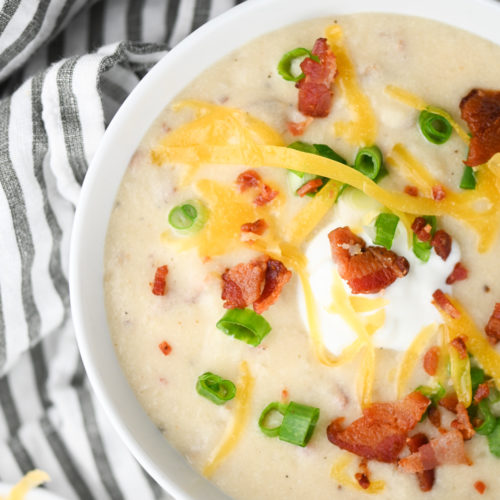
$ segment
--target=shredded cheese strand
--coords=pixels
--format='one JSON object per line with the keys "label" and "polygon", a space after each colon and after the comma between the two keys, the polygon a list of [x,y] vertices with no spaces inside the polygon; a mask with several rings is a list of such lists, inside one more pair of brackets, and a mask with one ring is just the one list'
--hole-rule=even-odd
{"label": "shredded cheese strand", "polygon": [[397,378],[397,399],[400,399],[405,396],[409,379],[415,368],[416,363],[421,357],[423,351],[430,339],[437,331],[437,325],[433,323],[422,328],[409,347],[405,352],[402,360],[399,366]]}
{"label": "shredded cheese strand", "polygon": [[335,133],[343,137],[349,142],[360,146],[371,145],[375,143],[377,132],[377,121],[370,101],[366,95],[362,92],[358,82],[353,64],[349,57],[343,42],[343,34],[340,25],[331,25],[326,30],[326,35],[328,43],[336,58],[338,71],[337,80],[342,93],[345,97],[351,112],[354,115],[352,120],[348,122],[334,122],[334,129]]}
{"label": "shredded cheese strand", "polygon": [[379,494],[385,489],[385,482],[382,480],[370,481],[370,485],[367,489],[363,489],[356,480],[349,475],[346,470],[349,465],[353,462],[353,458],[351,454],[343,453],[335,462],[332,467],[330,475],[334,479],[342,486],[365,493],[374,494]]}
{"label": "shredded cheese strand", "polygon": [[382,308],[389,304],[388,300],[381,297],[375,298],[365,297],[358,295],[353,295],[349,297],[351,305],[355,312],[362,313],[374,311]]}
{"label": "shredded cheese strand", "polygon": [[239,440],[249,417],[250,407],[250,401],[252,394],[254,383],[254,379],[251,374],[248,365],[247,361],[242,361],[240,365],[240,378],[238,382],[235,399],[236,405],[232,422],[227,429],[224,437],[220,444],[212,454],[203,470],[203,475],[208,478],[212,476],[223,460],[233,451]]}
{"label": "shredded cheese strand", "polygon": [[38,469],[33,470],[28,472],[11,490],[6,500],[23,500],[28,492],[34,488],[46,482],[50,481],[50,477],[47,473],[43,471]]}

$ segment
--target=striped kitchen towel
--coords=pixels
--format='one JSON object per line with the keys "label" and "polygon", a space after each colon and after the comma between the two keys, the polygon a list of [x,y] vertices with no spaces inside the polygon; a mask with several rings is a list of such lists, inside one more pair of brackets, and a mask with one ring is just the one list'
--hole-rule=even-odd
{"label": "striped kitchen towel", "polygon": [[136,499],[170,498],[141,468],[121,443],[93,396],[75,342],[69,309],[68,274],[69,240],[75,208],[88,165],[112,116],[140,79],[163,54],[198,26],[243,0],[5,0],[0,0],[0,403],[0,481],[13,483],[29,470],[37,467],[46,470],[53,479],[46,488],[68,499]]}

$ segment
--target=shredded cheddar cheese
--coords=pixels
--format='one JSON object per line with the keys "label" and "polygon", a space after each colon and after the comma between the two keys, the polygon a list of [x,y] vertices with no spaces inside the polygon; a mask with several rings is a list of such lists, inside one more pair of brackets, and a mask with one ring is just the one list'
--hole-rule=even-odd
{"label": "shredded cheddar cheese", "polygon": [[38,469],[33,470],[28,472],[11,490],[9,494],[6,498],[6,500],[24,500],[25,496],[29,491],[38,486],[46,482],[50,481],[50,477],[47,473],[43,471]]}
{"label": "shredded cheddar cheese", "polygon": [[330,475],[334,479],[342,486],[357,491],[370,494],[379,494],[385,489],[385,482],[382,480],[370,481],[370,485],[367,489],[363,489],[359,484],[346,470],[353,462],[353,456],[348,453],[343,453],[335,462],[332,467]]}
{"label": "shredded cheddar cheese", "polygon": [[251,374],[247,362],[243,361],[240,365],[240,379],[237,384],[235,400],[236,406],[232,422],[227,429],[224,437],[219,446],[215,449],[204,468],[203,473],[207,478],[211,477],[224,459],[231,453],[237,444],[246,425],[249,416],[250,408],[250,401],[252,394],[254,383],[254,379]]}
{"label": "shredded cheddar cheese", "polygon": [[336,57],[338,72],[337,78],[341,91],[347,102],[350,110],[353,116],[352,120],[348,122],[335,122],[334,127],[335,133],[343,137],[352,144],[362,146],[375,144],[377,132],[377,121],[371,104],[368,98],[362,91],[358,82],[353,64],[344,45],[342,29],[339,25],[331,25],[326,30],[326,36],[329,45]]}

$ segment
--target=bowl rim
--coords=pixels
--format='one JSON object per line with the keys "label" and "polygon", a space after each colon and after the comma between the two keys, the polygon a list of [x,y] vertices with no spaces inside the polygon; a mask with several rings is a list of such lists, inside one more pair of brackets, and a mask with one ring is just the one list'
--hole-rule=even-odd
{"label": "bowl rim", "polygon": [[[208,22],[183,40],[165,55],[139,83],[120,108],[109,125],[90,165],[85,178],[76,210],[71,239],[69,274],[71,306],[75,334],[84,365],[92,387],[109,420],[127,447],[148,473],[167,491],[179,499],[223,500],[229,498],[206,479],[200,476],[164,438],[143,410],[128,384],[117,359],[108,329],[102,288],[104,244],[108,221],[120,182],[130,159],[147,130],[164,107],[195,77],[214,62],[255,37],[298,21],[329,15],[339,15],[360,12],[382,12],[423,17],[440,21],[473,33],[500,45],[500,31],[497,27],[500,16],[500,3],[495,0],[422,0],[418,2],[403,2],[396,0],[320,0],[309,0],[306,4],[301,0],[247,0]],[[193,54],[197,55],[196,64],[187,62]],[[177,76],[174,81],[168,78],[170,71]],[[163,81],[169,81],[169,88],[164,88]],[[235,44],[228,44],[226,40],[236,40]],[[157,446],[159,438],[163,441],[162,446]]]}

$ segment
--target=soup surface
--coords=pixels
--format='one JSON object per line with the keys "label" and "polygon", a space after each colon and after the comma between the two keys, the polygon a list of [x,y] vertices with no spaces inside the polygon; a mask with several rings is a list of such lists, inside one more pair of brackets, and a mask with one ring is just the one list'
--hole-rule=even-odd
{"label": "soup surface", "polygon": [[[500,295],[498,219],[490,213],[472,221],[467,203],[487,203],[477,194],[495,186],[477,169],[477,190],[459,189],[468,142],[454,130],[446,144],[430,144],[418,129],[418,101],[447,110],[465,132],[468,127],[460,118],[459,101],[474,88],[496,89],[500,84],[500,48],[473,35],[427,20],[388,15],[362,14],[309,21],[266,35],[235,51],[198,77],[156,120],[133,157],[121,185],[109,225],[106,248],[104,281],[110,330],[122,368],[142,405],[166,438],[199,470],[235,499],[358,499],[368,491],[384,499],[404,498],[455,499],[478,495],[477,481],[487,486],[481,498],[497,498],[500,490],[499,459],[489,451],[488,438],[477,434],[464,443],[470,463],[437,465],[432,490],[423,493],[415,474],[403,471],[396,463],[368,462],[370,487],[365,491],[356,478],[361,458],[329,442],[326,430],[332,420],[344,416],[344,426],[359,418],[371,402],[400,400],[420,386],[460,393],[452,374],[459,364],[449,345],[453,323],[432,301],[437,288],[460,302],[465,310],[458,321],[470,317],[484,341],[484,328]],[[301,178],[255,158],[256,145],[279,148],[297,142],[328,145],[352,165],[361,146],[379,146],[388,174],[379,181],[378,201],[349,186],[335,201],[341,183],[325,181],[316,196],[296,196],[290,185]],[[235,266],[265,255],[281,262],[292,272],[275,303],[262,313],[272,329],[257,347],[225,334],[215,326],[225,313],[221,275]],[[409,273],[375,294],[352,294],[330,254],[329,231],[347,225],[371,246],[376,238],[374,222],[381,211],[400,216],[392,249],[409,261]],[[298,47],[310,48],[325,33],[338,65],[332,108],[327,117],[309,120],[297,111],[297,88],[275,70],[283,54]],[[295,402],[321,409],[311,440],[303,448],[264,434],[257,424],[263,408],[272,402]],[[430,209],[440,202],[425,189],[443,185],[450,203],[437,214],[437,227],[452,236],[453,244],[446,262],[431,249],[428,263],[414,256],[410,226],[417,215],[431,215],[403,203],[430,199]],[[181,234],[169,225],[169,211],[187,200],[199,200],[206,208],[206,223],[197,233]],[[219,406],[195,391],[199,375],[209,371],[237,384],[237,397]],[[464,331],[472,365],[484,368],[492,390],[499,377],[486,368],[497,352],[488,343],[472,344],[470,331]],[[276,197],[260,205],[255,203],[257,186],[241,192],[236,177],[252,167]],[[424,370],[422,359],[431,346],[438,346],[440,365],[433,378]],[[402,193],[409,186],[418,188],[418,197],[405,196],[401,205],[387,203],[380,193]],[[155,271],[168,266],[165,295],[152,294]],[[451,285],[444,283],[459,260],[468,271],[468,277]],[[441,432],[426,419],[408,433],[425,432],[429,439],[438,438]],[[262,235],[241,231],[241,225],[263,219],[267,227]],[[456,415],[438,405],[442,428],[450,431]],[[319,166],[301,152],[292,158],[313,169]],[[306,123],[300,136],[291,135],[290,123]],[[199,157],[186,160],[187,150],[198,151]],[[445,366],[450,355],[451,379]],[[399,457],[410,454],[405,446]],[[295,62],[291,72],[301,72]],[[426,177],[415,165],[423,166]]]}

